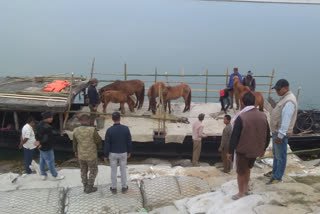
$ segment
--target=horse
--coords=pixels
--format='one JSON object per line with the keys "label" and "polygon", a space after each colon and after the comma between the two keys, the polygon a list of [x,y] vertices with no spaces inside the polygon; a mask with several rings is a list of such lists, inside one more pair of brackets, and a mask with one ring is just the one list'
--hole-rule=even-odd
{"label": "horse", "polygon": [[162,90],[162,92],[165,87],[165,86],[164,82],[160,81],[158,81],[149,88],[148,92],[149,106],[148,111],[152,110],[153,114],[155,114],[156,110],[156,99],[159,95],[159,86]]}
{"label": "horse", "polygon": [[[256,107],[259,106],[259,111],[262,111],[263,113],[264,103],[264,98],[262,94],[263,93],[253,91],[252,92],[248,86],[244,86],[243,84],[239,82],[239,78],[237,76],[233,77],[233,86],[234,90],[236,90],[239,94],[238,98],[240,98],[241,103],[243,95],[247,93],[247,92],[251,92],[255,97],[255,102],[254,106]],[[242,107],[241,108],[242,110]]]}
{"label": "horse", "polygon": [[134,112],[134,107],[135,103],[133,99],[128,95],[127,94],[122,92],[123,91],[109,90],[108,91],[104,91],[100,97],[101,101],[104,103],[103,108],[103,112],[106,113],[106,109],[109,102],[118,103],[120,103],[120,107],[122,115],[123,114],[125,114],[125,111],[124,104],[127,103],[131,112]]}
{"label": "horse", "polygon": [[163,97],[165,110],[165,112],[168,104],[169,112],[170,114],[171,112],[171,100],[173,100],[183,97],[185,102],[185,107],[183,111],[184,112],[188,111],[190,110],[191,98],[191,90],[189,86],[185,84],[179,84],[181,85],[172,86],[168,86],[164,88],[163,93]]}
{"label": "horse", "polygon": [[145,87],[143,82],[139,80],[133,80],[123,81],[117,80],[112,83],[101,88],[100,88],[99,92],[100,96],[104,91],[115,90],[121,91],[125,93],[127,95],[131,95],[135,94],[137,99],[135,106],[135,109],[137,106],[139,110],[142,106],[144,101]]}

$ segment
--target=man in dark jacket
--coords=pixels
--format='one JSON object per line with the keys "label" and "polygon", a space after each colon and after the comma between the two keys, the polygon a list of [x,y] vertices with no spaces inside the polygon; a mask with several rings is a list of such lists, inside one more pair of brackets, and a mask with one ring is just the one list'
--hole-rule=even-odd
{"label": "man in dark jacket", "polygon": [[90,111],[94,114],[90,114],[90,125],[94,125],[94,123],[96,116],[97,109],[100,102],[99,101],[99,96],[96,88],[98,84],[98,80],[96,78],[92,78],[90,81],[90,86],[88,87],[88,91],[89,105]]}
{"label": "man in dark jacket", "polygon": [[255,91],[256,85],[255,80],[252,75],[254,74],[250,71],[248,71],[247,76],[243,78],[243,84],[244,86],[248,86],[249,87],[251,91]]}
{"label": "man in dark jacket", "polygon": [[37,141],[36,141],[35,145],[39,148],[40,156],[40,164],[41,178],[42,180],[46,180],[47,176],[47,174],[45,170],[45,164],[47,164],[47,166],[52,175],[55,179],[60,180],[64,178],[64,176],[59,176],[57,172],[56,171],[55,166],[54,155],[53,146],[55,139],[54,133],[53,129],[50,124],[53,120],[53,116],[50,112],[46,112],[42,114],[42,120],[36,127],[36,134],[35,136]]}
{"label": "man in dark jacket", "polygon": [[121,177],[122,193],[127,192],[128,188],[127,183],[126,168],[127,162],[127,158],[130,158],[131,154],[132,146],[131,136],[129,128],[127,126],[120,124],[120,113],[115,111],[112,115],[112,120],[114,121],[114,125],[108,129],[105,136],[104,151],[104,159],[106,163],[109,158],[110,161],[112,186],[110,188],[111,192],[116,195],[117,191],[117,167],[119,162],[121,173]]}
{"label": "man in dark jacket", "polygon": [[266,115],[262,112],[258,111],[254,106],[255,101],[255,97],[250,91],[242,96],[242,101],[241,105],[245,106],[245,108],[241,110],[240,114],[235,116],[236,118],[234,122],[233,130],[230,141],[228,157],[230,161],[235,149],[236,153],[236,165],[238,177],[237,176],[239,190],[238,194],[232,196],[232,200],[236,200],[247,195],[248,195],[248,185],[250,177],[250,169],[252,168],[257,157],[263,157],[265,151],[269,144],[270,138],[270,131],[269,126]]}

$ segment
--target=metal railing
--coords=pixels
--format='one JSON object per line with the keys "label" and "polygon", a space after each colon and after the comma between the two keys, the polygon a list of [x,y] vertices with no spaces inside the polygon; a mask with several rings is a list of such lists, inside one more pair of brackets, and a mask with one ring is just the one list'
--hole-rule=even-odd
{"label": "metal railing", "polygon": [[[94,64],[95,60],[93,59],[91,72],[90,76],[91,78],[95,75],[112,76],[121,77],[125,80],[128,80],[128,77],[146,77],[150,79],[146,80],[141,80],[145,83],[151,84],[161,80],[158,78],[165,78],[164,82],[168,85],[171,84],[178,84],[183,83],[187,84],[192,85],[204,86],[204,88],[191,88],[191,92],[204,92],[204,95],[192,95],[193,98],[200,98],[204,99],[204,102],[207,103],[209,98],[217,99],[221,97],[216,95],[221,89],[227,87],[229,79],[228,67],[227,66],[225,74],[210,74],[207,67],[205,74],[184,74],[184,70],[183,68],[181,74],[168,74],[167,72],[164,74],[159,74],[156,67],[154,73],[142,74],[127,73],[127,64],[124,64],[124,73],[108,73],[94,72]],[[269,79],[269,83],[260,83],[255,85],[261,87],[266,87],[266,90],[260,90],[261,93],[270,95],[276,93],[272,90],[273,80],[275,71],[273,68],[271,75],[255,75],[252,77],[259,78],[265,78]],[[209,79],[214,77],[224,78],[223,83],[211,83]],[[200,78],[204,78],[204,82],[198,81],[194,82],[188,81],[183,81],[187,78],[196,78],[194,77]],[[99,79],[99,82],[113,82],[114,80],[109,79],[105,80],[103,79]],[[212,86],[219,86],[219,89],[213,89]],[[169,82],[169,77],[176,79]],[[180,77],[181,81],[175,80]],[[148,91],[148,86],[144,89]],[[211,93],[216,92],[213,94]]]}

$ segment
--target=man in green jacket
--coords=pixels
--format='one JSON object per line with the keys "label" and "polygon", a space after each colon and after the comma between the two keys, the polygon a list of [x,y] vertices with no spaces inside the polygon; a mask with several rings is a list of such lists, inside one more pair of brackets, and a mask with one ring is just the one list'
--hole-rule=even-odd
{"label": "man in green jacket", "polygon": [[[82,182],[84,186],[84,192],[88,193],[97,192],[97,188],[94,185],[95,179],[98,173],[97,158],[97,146],[102,147],[102,140],[97,131],[94,127],[90,126],[90,117],[85,114],[80,117],[81,126],[74,129],[73,138],[73,151],[75,152],[75,156],[78,157],[80,166],[81,176]],[[89,178],[87,176],[89,170]]]}

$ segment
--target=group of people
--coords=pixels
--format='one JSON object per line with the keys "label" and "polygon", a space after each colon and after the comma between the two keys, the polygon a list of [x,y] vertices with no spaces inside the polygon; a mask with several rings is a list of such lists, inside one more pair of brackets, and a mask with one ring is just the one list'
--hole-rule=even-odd
{"label": "group of people", "polygon": [[[273,88],[280,97],[280,100],[272,111],[270,119],[270,126],[265,114],[254,107],[255,97],[250,91],[244,94],[241,100],[241,104],[242,110],[237,113],[232,120],[230,115],[225,114],[224,119],[225,127],[223,131],[219,151],[221,154],[223,165],[223,172],[230,173],[232,162],[232,156],[235,170],[236,168],[239,193],[232,196],[233,201],[250,194],[248,191],[248,186],[250,178],[250,170],[254,165],[256,158],[263,157],[265,152],[269,145],[270,139],[270,131],[272,135],[273,168],[271,172],[263,174],[271,179],[266,184],[275,184],[281,182],[285,171],[287,158],[287,151],[288,137],[293,133],[293,129],[297,116],[297,102],[296,98],[289,88],[289,82],[284,79],[279,79]],[[197,121],[193,122],[193,157],[192,162],[194,166],[199,166],[199,160],[201,149],[201,138],[206,137],[203,131],[203,126],[204,114],[200,114]],[[233,74],[238,76],[238,73]]]}
{"label": "group of people", "polygon": [[251,91],[255,91],[256,87],[255,77],[254,79],[253,76],[253,72],[249,71],[248,71],[246,76],[243,79],[242,77],[238,70],[239,69],[234,67],[233,72],[230,76],[227,88],[220,90],[220,96],[219,100],[221,104],[221,111],[225,112],[226,115],[228,108],[232,109],[233,107],[233,98],[235,94],[235,97],[237,109],[238,111],[239,107],[239,101],[238,94],[234,92],[233,85],[233,79],[236,75],[239,79],[239,82],[243,84],[244,86],[248,86]]}
{"label": "group of people", "polygon": [[[30,167],[35,150],[38,149],[40,153],[40,171],[42,180],[47,180],[47,173],[45,167],[46,164],[49,171],[54,179],[59,180],[64,179],[64,176],[58,174],[55,168],[53,145],[56,140],[54,130],[50,124],[53,120],[53,115],[49,112],[42,114],[42,120],[35,126],[35,121],[31,116],[27,121],[22,130],[22,134],[20,140],[19,148],[23,148],[24,154],[24,161],[27,175],[32,173]],[[91,117],[87,114],[82,114],[79,119],[81,126],[74,129],[73,136],[73,151],[79,162],[82,182],[84,187],[84,192],[89,194],[97,191],[97,187],[94,187],[95,180],[98,173],[98,148],[102,148],[102,140],[97,132],[96,128],[90,125]],[[128,191],[126,172],[127,158],[131,157],[132,144],[130,131],[128,127],[120,124],[120,113],[115,111],[112,115],[113,125],[106,131],[104,145],[104,160],[107,164],[109,160],[111,168],[111,179],[112,183],[110,190],[113,194],[117,194],[117,166],[120,165],[121,175],[121,190],[123,194]]]}

